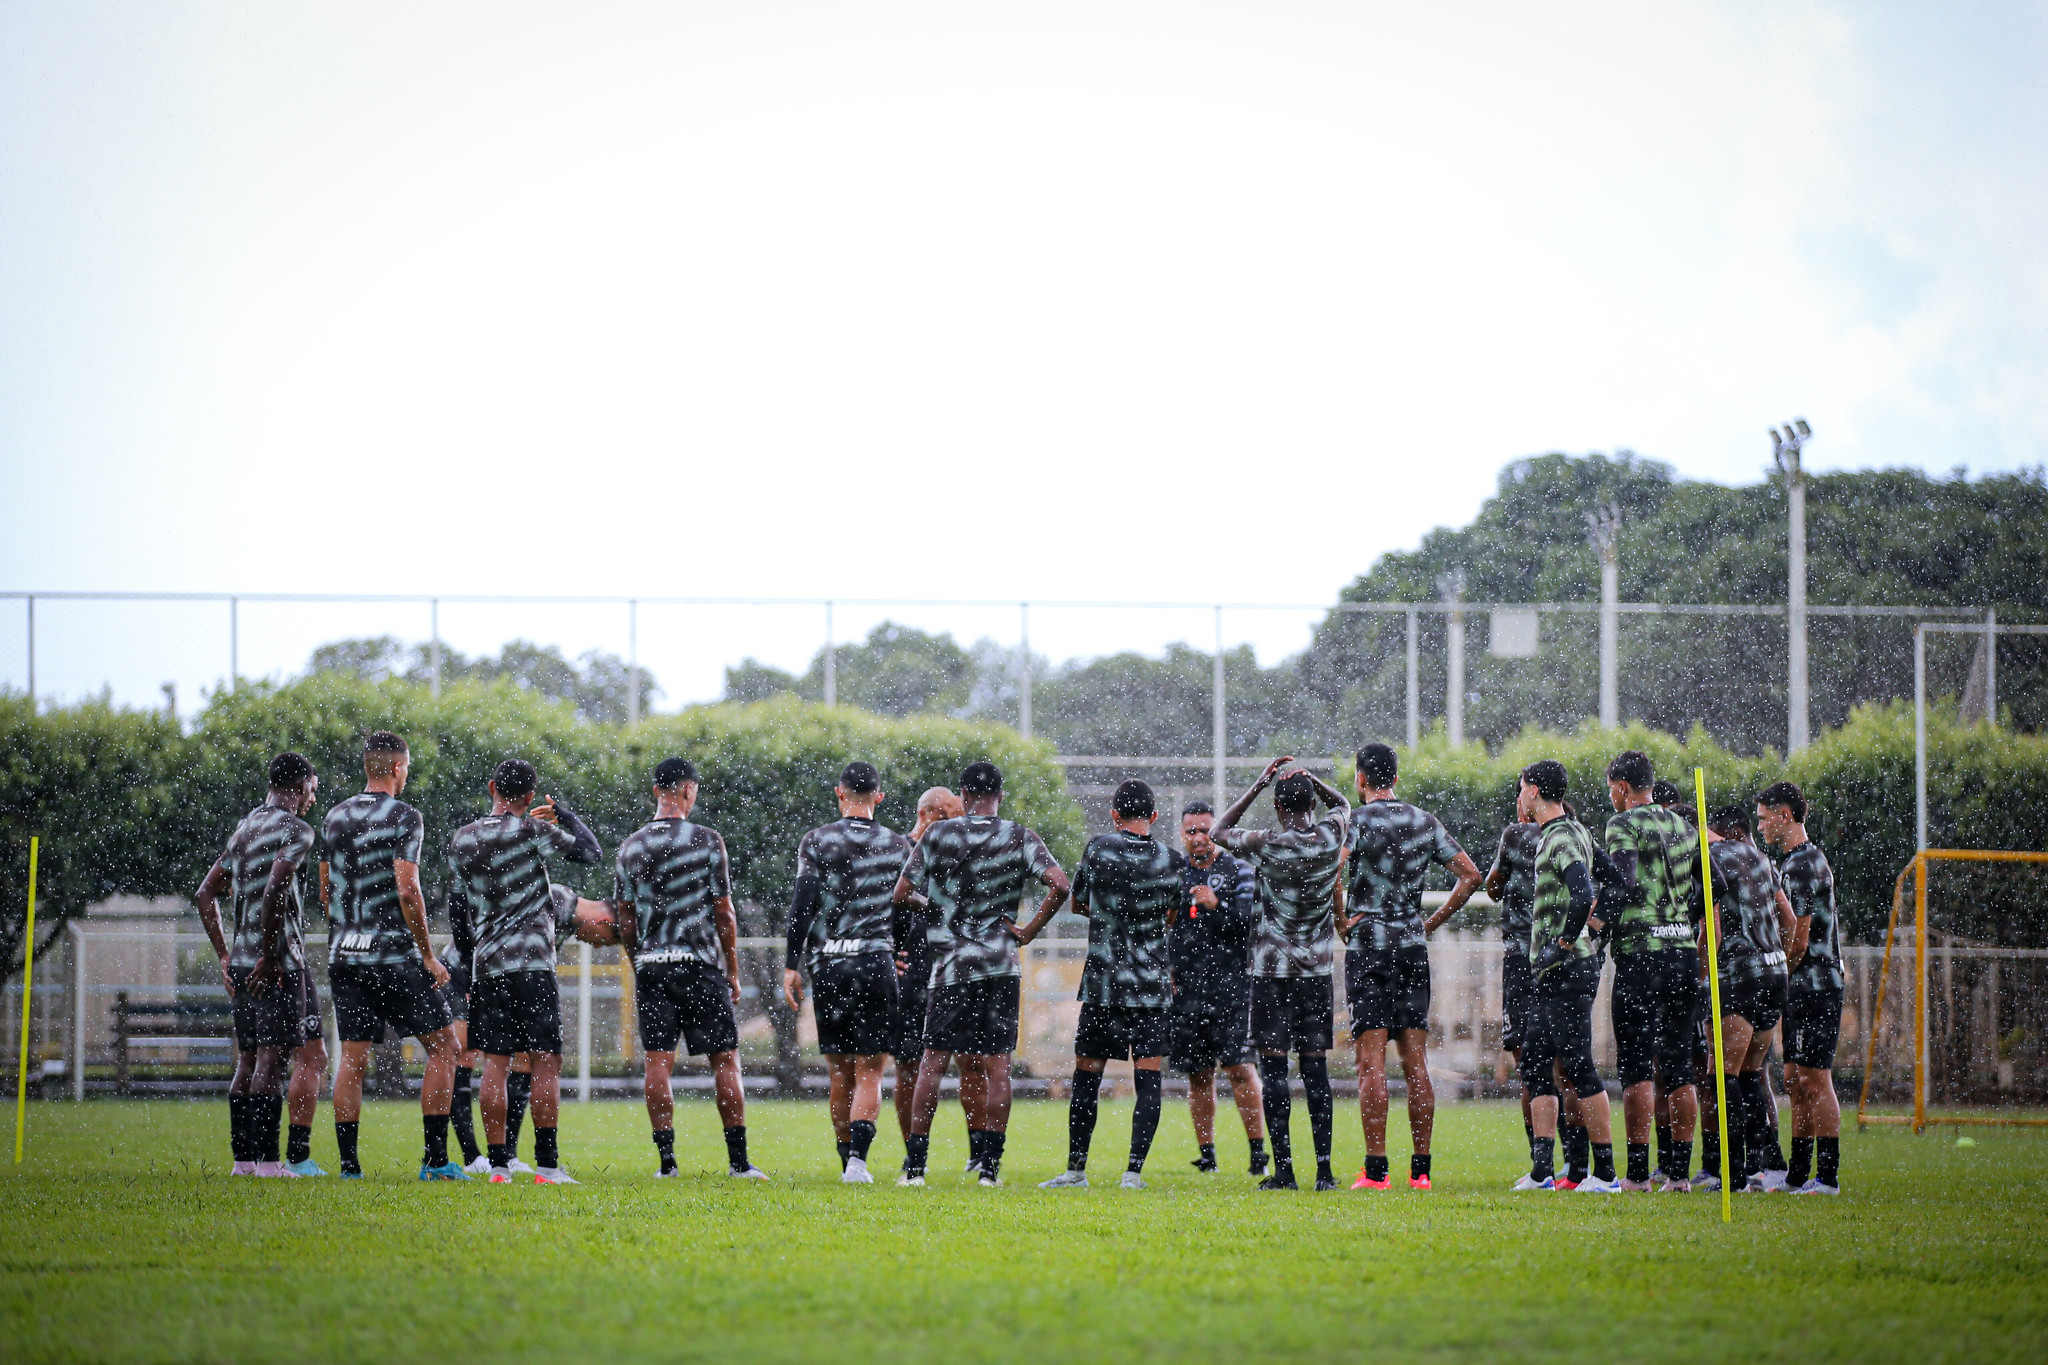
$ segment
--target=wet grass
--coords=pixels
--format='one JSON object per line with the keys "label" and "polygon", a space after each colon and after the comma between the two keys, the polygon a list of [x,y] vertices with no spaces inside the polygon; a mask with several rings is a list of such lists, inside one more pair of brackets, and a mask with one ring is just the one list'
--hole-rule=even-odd
{"label": "wet grass", "polygon": [[[1225,1116],[1226,1176],[1195,1176],[1185,1109],[1169,1108],[1145,1193],[1115,1190],[1130,1110],[1109,1105],[1097,1136],[1098,1189],[1056,1196],[1030,1187],[1063,1164],[1064,1105],[1019,1105],[1003,1191],[965,1185],[958,1109],[942,1114],[931,1189],[840,1186],[822,1105],[756,1104],[750,1124],[756,1159],[776,1177],[765,1187],[726,1180],[714,1111],[701,1102],[678,1108],[680,1181],[654,1182],[643,1113],[623,1103],[565,1107],[564,1158],[587,1183],[572,1189],[416,1183],[417,1110],[373,1105],[364,1122],[365,1182],[227,1180],[222,1103],[35,1105],[28,1163],[0,1168],[0,1358],[10,1361],[801,1360],[1441,1359],[2040,1360],[2048,1334],[2048,1134],[1981,1129],[1964,1149],[1952,1135],[1881,1130],[1845,1139],[1845,1198],[1738,1197],[1733,1227],[1720,1224],[1718,1197],[1507,1195],[1523,1153],[1519,1118],[1504,1106],[1452,1106],[1441,1115],[1434,1193],[1260,1195],[1243,1176],[1242,1132]],[[877,1167],[893,1168],[902,1151],[889,1122],[876,1146]],[[1356,1125],[1340,1132],[1339,1160],[1356,1169]],[[314,1154],[331,1166],[332,1136],[323,1111]]]}

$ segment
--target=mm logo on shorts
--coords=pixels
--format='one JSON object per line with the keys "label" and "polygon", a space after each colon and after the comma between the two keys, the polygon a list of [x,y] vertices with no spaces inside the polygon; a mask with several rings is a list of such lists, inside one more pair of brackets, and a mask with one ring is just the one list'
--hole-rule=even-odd
{"label": "mm logo on shorts", "polygon": [[334,944],[334,951],[343,953],[368,951],[373,947],[374,935],[372,930],[358,929],[345,932]]}

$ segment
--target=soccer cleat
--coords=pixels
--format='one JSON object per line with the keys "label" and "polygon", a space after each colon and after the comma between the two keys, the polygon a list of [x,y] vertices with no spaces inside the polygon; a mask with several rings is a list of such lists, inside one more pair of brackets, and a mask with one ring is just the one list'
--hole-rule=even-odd
{"label": "soccer cleat", "polygon": [[979,1159],[970,1159],[963,1168],[963,1174],[969,1176],[978,1176],[981,1172],[981,1163]]}
{"label": "soccer cleat", "polygon": [[671,1165],[657,1171],[654,1178],[661,1179],[680,1178],[679,1166]]}
{"label": "soccer cleat", "polygon": [[864,1160],[858,1157],[850,1157],[841,1178],[843,1184],[873,1184],[873,1177]]}
{"label": "soccer cleat", "polygon": [[1568,1177],[1554,1178],[1553,1188],[1563,1191],[1572,1191],[1577,1189],[1579,1182]]}
{"label": "soccer cleat", "polygon": [[534,1185],[578,1185],[582,1183],[571,1175],[563,1168],[558,1166],[537,1168],[534,1173]]}
{"label": "soccer cleat", "polygon": [[1558,1183],[1553,1177],[1536,1180],[1532,1174],[1524,1174],[1510,1189],[1515,1192],[1546,1191],[1558,1188]]}
{"label": "soccer cleat", "polygon": [[1840,1186],[1824,1184],[1817,1178],[1809,1180],[1796,1191],[1797,1194],[1810,1195],[1837,1196],[1841,1194]]}
{"label": "soccer cleat", "polygon": [[1766,1192],[1791,1192],[1787,1177],[1787,1172],[1783,1170],[1767,1170],[1758,1173],[1752,1180],[1752,1184],[1760,1184]]}
{"label": "soccer cleat", "polygon": [[300,1161],[288,1163],[288,1169],[296,1176],[303,1178],[323,1177],[327,1175],[326,1171],[309,1157]]}
{"label": "soccer cleat", "polygon": [[507,1169],[514,1174],[533,1174],[536,1169],[515,1156],[508,1163]]}
{"label": "soccer cleat", "polygon": [[513,1183],[513,1177],[508,1167],[495,1167],[490,1168],[489,1183],[496,1184]]}
{"label": "soccer cleat", "polygon": [[1751,1175],[1746,1182],[1739,1187],[1740,1192],[1749,1193],[1768,1193],[1770,1188],[1762,1179],[1760,1175]]}
{"label": "soccer cleat", "polygon": [[342,1180],[364,1180],[364,1173],[359,1169],[351,1169],[344,1167],[338,1174]]}
{"label": "soccer cleat", "polygon": [[1218,1169],[1217,1163],[1198,1158],[1189,1163],[1197,1172],[1202,1174],[1213,1175],[1217,1173]]}
{"label": "soccer cleat", "polygon": [[1420,1175],[1410,1175],[1409,1184],[1411,1189],[1422,1191],[1428,1191],[1432,1189],[1431,1178],[1429,1174],[1425,1173]]}
{"label": "soccer cleat", "polygon": [[1139,1172],[1127,1170],[1122,1176],[1119,1183],[1121,1188],[1131,1190],[1141,1190],[1148,1187]]}
{"label": "soccer cleat", "polygon": [[461,1166],[451,1161],[438,1166],[431,1166],[423,1163],[418,1177],[420,1181],[468,1181],[471,1177]]}
{"label": "soccer cleat", "polygon": [[1353,1191],[1362,1190],[1388,1190],[1391,1186],[1390,1178],[1373,1179],[1362,1169],[1350,1187]]}
{"label": "soccer cleat", "polygon": [[1262,1177],[1266,1175],[1270,1159],[1268,1154],[1263,1151],[1252,1155],[1247,1175]]}
{"label": "soccer cleat", "polygon": [[991,1175],[984,1173],[978,1179],[979,1186],[983,1188],[1000,1188],[1004,1185],[999,1175]]}
{"label": "soccer cleat", "polygon": [[1090,1187],[1085,1171],[1068,1170],[1047,1181],[1040,1183],[1039,1189],[1085,1189]]}
{"label": "soccer cleat", "polygon": [[1688,1180],[1679,1179],[1668,1181],[1662,1188],[1662,1192],[1668,1193],[1685,1194],[1692,1192],[1693,1186]]}
{"label": "soccer cleat", "polygon": [[1704,1172],[1692,1178],[1687,1189],[1691,1192],[1711,1193],[1720,1191],[1722,1187],[1720,1177],[1710,1172]]}
{"label": "soccer cleat", "polygon": [[230,1176],[252,1176],[256,1174],[257,1163],[249,1161],[236,1160],[233,1164],[230,1172]]}
{"label": "soccer cleat", "polygon": [[1671,1182],[1671,1177],[1661,1168],[1652,1172],[1649,1184],[1653,1191],[1663,1191]]}
{"label": "soccer cleat", "polygon": [[1577,1192],[1603,1194],[1621,1193],[1624,1187],[1621,1181],[1613,1179],[1602,1179],[1596,1176],[1591,1176],[1578,1183],[1576,1187]]}
{"label": "soccer cleat", "polygon": [[296,1178],[295,1174],[282,1161],[263,1161],[256,1164],[252,1174],[260,1178]]}
{"label": "soccer cleat", "polygon": [[1263,1191],[1298,1190],[1298,1185],[1292,1169],[1280,1168],[1260,1182],[1256,1188]]}
{"label": "soccer cleat", "polygon": [[1319,1171],[1313,1189],[1318,1192],[1336,1191],[1342,1188],[1341,1184],[1329,1171]]}
{"label": "soccer cleat", "polygon": [[480,1153],[467,1164],[465,1168],[468,1172],[474,1175],[488,1175],[491,1169],[488,1155]]}
{"label": "soccer cleat", "polygon": [[1636,1181],[1624,1179],[1618,1183],[1620,1192],[1648,1192],[1655,1188],[1651,1181]]}
{"label": "soccer cleat", "polygon": [[744,1169],[736,1168],[729,1168],[728,1173],[731,1178],[765,1181],[769,1179],[769,1175],[751,1164]]}
{"label": "soccer cleat", "polygon": [[927,1184],[923,1171],[914,1172],[905,1170],[899,1177],[898,1187],[923,1187]]}

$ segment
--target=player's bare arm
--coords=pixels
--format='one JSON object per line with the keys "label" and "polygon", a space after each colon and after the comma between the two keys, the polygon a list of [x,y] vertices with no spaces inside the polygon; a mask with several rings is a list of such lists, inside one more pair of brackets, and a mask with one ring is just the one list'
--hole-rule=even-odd
{"label": "player's bare arm", "polygon": [[1029,923],[1021,928],[1012,924],[1011,931],[1021,945],[1031,943],[1066,902],[1071,893],[1071,883],[1062,869],[1055,865],[1047,868],[1040,878],[1049,889]]}
{"label": "player's bare arm", "polygon": [[1350,803],[1343,793],[1311,772],[1303,769],[1303,775],[1307,777],[1315,789],[1318,796],[1328,808],[1348,811]]}
{"label": "player's bare arm", "polygon": [[1470,856],[1461,850],[1448,866],[1457,883],[1443,905],[1425,923],[1425,933],[1431,933],[1459,912],[1482,883],[1482,876]]}
{"label": "player's bare arm", "polygon": [[1214,838],[1235,825],[1260,795],[1270,787],[1285,766],[1295,761],[1292,756],[1282,756],[1274,759],[1248,789],[1235,800],[1213,823],[1211,837]]}
{"label": "player's bare arm", "polygon": [[736,1004],[741,996],[741,983],[737,947],[737,923],[736,914],[730,897],[721,895],[714,900],[714,920],[725,964],[732,999]]}
{"label": "player's bare arm", "polygon": [[914,913],[921,915],[928,913],[930,903],[928,898],[912,888],[907,876],[900,876],[892,894],[892,906],[908,906]]}
{"label": "player's bare arm", "polygon": [[394,859],[393,867],[404,921],[421,955],[423,963],[437,989],[445,987],[450,979],[448,970],[440,962],[434,951],[428,929],[427,913],[419,878],[418,864]]}
{"label": "player's bare arm", "polygon": [[232,878],[224,859],[212,866],[195,893],[194,900],[202,925],[218,957],[222,980],[231,998],[234,992],[233,983],[228,970],[228,948],[223,932],[218,906],[219,897],[231,890]]}

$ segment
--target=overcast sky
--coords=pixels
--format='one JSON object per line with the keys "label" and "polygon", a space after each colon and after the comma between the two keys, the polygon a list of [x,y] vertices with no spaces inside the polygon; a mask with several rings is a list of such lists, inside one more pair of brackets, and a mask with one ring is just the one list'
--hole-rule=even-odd
{"label": "overcast sky", "polygon": [[[1348,4],[106,5],[12,1],[0,9],[0,588],[1323,601],[1382,552],[1470,516],[1510,459],[1632,447],[1696,477],[1751,483],[1769,461],[1768,425],[1800,413],[1815,425],[1811,466],[2011,469],[2048,456],[2048,7],[1906,4],[1373,6]],[[188,699],[227,670],[225,610],[44,605],[38,610],[38,692],[73,697],[107,682],[137,703],[175,679]],[[824,632],[818,609],[643,609],[639,649],[675,703],[717,694],[722,666],[747,654],[800,668]],[[290,673],[318,640],[359,632],[425,636],[424,608],[243,608],[242,671]],[[1214,638],[1210,613],[1033,610],[1033,645],[1057,657]],[[472,652],[514,636],[625,652],[625,611],[442,609],[443,635]],[[1271,661],[1304,643],[1310,612],[1228,612],[1224,629]],[[1017,611],[894,611],[919,625],[1014,639]],[[0,602],[0,682],[26,681],[22,608]],[[841,608],[842,639],[880,613]]]}

